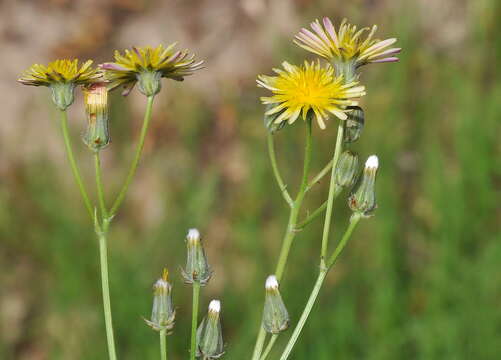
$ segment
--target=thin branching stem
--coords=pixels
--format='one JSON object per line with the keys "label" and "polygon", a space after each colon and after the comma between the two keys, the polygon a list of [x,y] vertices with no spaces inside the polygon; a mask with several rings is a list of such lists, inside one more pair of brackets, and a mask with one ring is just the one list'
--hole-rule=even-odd
{"label": "thin branching stem", "polygon": [[150,122],[152,114],[152,108],[153,104],[154,96],[149,96],[147,99],[147,104],[142,127],[138,143],[136,148],[135,155],[130,167],[125,181],[109,213],[113,217],[122,203],[127,193],[130,184],[136,172],[144,145],[146,136]]}
{"label": "thin branching stem", "polygon": [[102,179],[102,174],[100,160],[100,155],[99,151],[94,153],[95,165],[95,173],[97,192],[99,202],[100,206],[101,214],[103,218],[108,218],[108,214],[106,206],[104,191],[104,189]]}
{"label": "thin branching stem", "polygon": [[164,329],[159,332],[160,342],[160,359],[163,360],[167,360],[167,342],[166,329]]}
{"label": "thin branching stem", "polygon": [[199,298],[200,290],[200,283],[195,281],[194,280],[193,284],[192,303],[192,320],[191,333],[190,356],[190,360],[194,360],[196,356],[196,335],[198,319]]}
{"label": "thin branching stem", "polygon": [[332,167],[333,162],[332,158],[327,165],[309,182],[307,188],[306,187],[306,192],[307,192],[315,185],[320,182],[320,181],[324,176],[328,174]]}
{"label": "thin branching stem", "polygon": [[72,171],[74,177],[77,184],[83,200],[87,211],[92,219],[94,218],[94,214],[93,207],[87,192],[84,184],[77,164],[73,153],[71,139],[69,134],[68,125],[68,118],[66,110],[61,110],[61,128],[63,136],[66,149],[67,155]]}
{"label": "thin branching stem", "polygon": [[294,346],[297,341],[313,307],[326,277],[330,269],[336,262],[339,256],[342,252],[351,236],[361,217],[359,214],[353,214],[348,227],[329,260],[326,267],[321,269],[309,298],[298,323],[295,328],[280,358],[280,360],[287,360]]}
{"label": "thin branching stem", "polygon": [[293,201],[288,191],[287,190],[287,186],[284,182],[280,172],[278,166],[276,158],[276,154],[274,144],[274,138],[272,133],[268,133],[267,137],[268,149],[269,156],[275,178],[280,189],[282,195],[289,206],[292,207],[293,205]]}
{"label": "thin branching stem", "polygon": [[[302,230],[319,216],[327,207],[328,201],[326,200],[323,204],[306,217],[303,221],[298,224],[296,228],[297,232]],[[334,199],[336,199],[339,194],[341,193],[342,189],[342,187],[335,187]]]}
{"label": "thin branching stem", "polygon": [[278,337],[278,334],[273,334],[270,339],[268,344],[263,353],[260,359],[261,360],[266,360],[266,359],[271,351]]}
{"label": "thin branching stem", "polygon": [[343,134],[344,128],[344,124],[341,122],[338,127],[338,130],[336,143],[332,163],[331,174],[328,197],[325,218],[322,238],[320,259],[322,268],[326,267],[325,266],[325,260],[328,248],[329,235],[331,222],[332,218],[332,213],[335,195],[337,191],[336,188],[335,175],[336,165],[342,150]]}
{"label": "thin branching stem", "polygon": [[109,281],[108,269],[107,248],[107,236],[109,224],[109,219],[103,219],[102,226],[96,226],[97,230],[96,229],[99,241],[100,265],[101,273],[102,291],[104,314],[109,357],[110,360],[116,360],[116,353],[112,320],[111,302],[110,298]]}
{"label": "thin branching stem", "polygon": [[[280,253],[275,272],[276,279],[280,282],[284,272],[287,262],[291,246],[297,232],[296,230],[300,209],[306,193],[306,189],[308,185],[308,176],[310,168],[312,151],[312,122],[310,118],[306,122],[307,126],[306,131],[305,152],[302,178],[299,190],[291,208],[287,227],[282,244]],[[252,360],[259,360],[262,352],[266,337],[266,333],[261,325],[257,338],[253,353]]]}

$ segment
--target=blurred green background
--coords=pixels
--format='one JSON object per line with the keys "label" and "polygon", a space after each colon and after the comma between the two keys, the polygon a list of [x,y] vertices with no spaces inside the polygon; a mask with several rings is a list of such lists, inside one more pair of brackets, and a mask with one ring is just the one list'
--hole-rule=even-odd
{"label": "blurred green background", "polygon": [[[338,264],[331,273],[291,359],[498,359],[501,352],[501,299],[500,172],[501,54],[501,3],[496,0],[379,1],[281,0],[192,0],[165,1],[129,0],[52,0],[48,1],[6,0],[0,3],[0,19],[2,118],[0,125],[0,359],[106,359],[106,343],[102,318],[97,243],[67,165],[56,117],[47,89],[22,87],[14,79],[33,62],[44,63],[57,57],[95,58],[98,63],[111,59],[112,49],[178,41],[206,61],[206,68],[182,83],[166,81],[155,105],[154,117],[140,168],[122,211],[114,222],[110,236],[110,268],[112,304],[120,359],[158,359],[158,336],[140,320],[151,312],[151,286],[164,266],[171,268],[177,314],[175,333],[168,339],[172,359],[187,359],[191,289],[183,284],[177,269],[184,263],[184,237],[189,226],[201,229],[215,276],[203,291],[202,310],[212,298],[222,299],[226,359],[249,359],[261,313],[264,279],[274,268],[288,213],[274,181],[268,161],[259,96],[265,93],[255,85],[256,74],[268,73],[283,60],[298,63],[311,56],[291,43],[294,33],[317,17],[328,16],[338,23],[344,17],[359,25],[379,24],[379,38],[396,37],[403,50],[400,63],[365,66],[362,78],[369,94],[361,102],[366,112],[366,129],[355,149],[364,157],[376,152],[381,164],[377,185],[379,206],[375,217],[362,222]],[[126,99],[114,94],[111,124],[113,144],[103,152],[108,201],[116,194],[130,160],[145,106],[145,99],[136,91]],[[294,323],[298,318],[316,276],[322,224],[319,219],[297,237],[282,290]],[[278,161],[292,190],[296,188],[302,164],[303,122],[277,134]],[[78,139],[85,126],[81,93],[69,112],[76,153],[89,186],[93,185],[91,154]],[[314,169],[319,169],[331,158],[336,130],[332,121],[325,132],[314,129]],[[349,215],[343,194],[335,207],[334,238],[338,239]],[[326,197],[327,183],[323,181],[310,195],[304,209],[313,209]],[[280,351],[288,335],[278,341]]]}

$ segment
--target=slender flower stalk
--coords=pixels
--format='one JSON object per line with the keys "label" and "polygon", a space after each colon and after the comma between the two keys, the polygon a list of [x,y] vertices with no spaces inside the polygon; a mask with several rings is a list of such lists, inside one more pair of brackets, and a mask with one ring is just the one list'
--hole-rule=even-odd
{"label": "slender flower stalk", "polygon": [[168,330],[164,329],[159,332],[160,342],[160,359],[163,360],[167,360],[167,331]]}
{"label": "slender flower stalk", "polygon": [[81,176],[80,171],[75,159],[73,152],[71,140],[69,133],[68,126],[68,119],[66,110],[60,110],[61,120],[61,128],[68,158],[73,175],[77,184],[86,208],[92,220],[94,217],[94,210],[83,181]]}
{"label": "slender flower stalk", "polygon": [[278,185],[281,191],[282,195],[289,206],[292,207],[294,202],[291,197],[287,189],[287,185],[284,182],[280,173],[277,162],[274,144],[273,134],[268,133],[267,137],[268,145],[268,151],[270,160],[275,178]]}
{"label": "slender flower stalk", "polygon": [[301,316],[286,347],[281,355],[280,360],[287,360],[294,346],[297,341],[314,305],[327,275],[329,271],[335,263],[345,247],[361,217],[360,215],[354,214],[351,218],[348,228],[331,256],[327,262],[325,268],[321,268],[320,272],[317,278],[316,282]]}
{"label": "slender flower stalk", "polygon": [[197,328],[198,316],[199,303],[200,289],[200,283],[196,282],[193,283],[192,296],[192,320],[191,329],[190,352],[190,360],[194,360],[196,356],[197,351],[196,346]]}
{"label": "slender flower stalk", "polygon": [[260,360],[266,360],[266,359],[271,351],[278,337],[278,334],[273,334],[270,339],[269,343],[268,344],[263,352],[262,357],[261,355]]}
{"label": "slender flower stalk", "polygon": [[102,181],[102,175],[100,157],[99,151],[94,153],[95,165],[95,171],[96,185],[98,197],[98,199],[100,206],[102,218],[104,219],[108,218],[108,213],[105,200],[104,189]]}
{"label": "slender flower stalk", "polygon": [[141,156],[149,126],[152,115],[152,109],[154,98],[154,96],[149,96],[147,99],[147,104],[139,139],[136,149],[134,158],[131,164],[125,181],[110,211],[110,215],[114,216],[121,205],[127,193],[130,184],[136,172]]}
{"label": "slender flower stalk", "polygon": [[321,253],[320,258],[321,264],[321,268],[325,268],[325,259],[327,252],[328,246],[329,234],[333,208],[334,198],[336,191],[336,187],[335,175],[336,167],[340,154],[342,150],[342,143],[344,127],[344,124],[340,123],[338,127],[338,130],[336,143],[332,162],[333,164],[331,171],[331,175],[329,189],[323,232],[322,238]]}
{"label": "slender flower stalk", "polygon": [[110,221],[109,219],[104,219],[101,226],[96,218],[95,222],[96,230],[98,237],[99,243],[100,265],[102,289],[103,305],[107,339],[109,359],[113,360],[117,359],[115,346],[112,316],[109,283],[108,266],[107,243],[107,237]]}
{"label": "slender flower stalk", "polygon": [[[308,176],[310,167],[312,152],[312,119],[308,118],[306,122],[306,134],[303,169],[303,173],[300,187],[297,195],[290,210],[288,224],[283,238],[279,258],[276,267],[275,274],[277,281],[281,281],[288,259],[291,246],[297,232],[297,226],[300,209],[305,196],[308,183]],[[266,337],[266,333],[264,329],[260,327],[253,353],[252,360],[259,360],[261,355]]]}

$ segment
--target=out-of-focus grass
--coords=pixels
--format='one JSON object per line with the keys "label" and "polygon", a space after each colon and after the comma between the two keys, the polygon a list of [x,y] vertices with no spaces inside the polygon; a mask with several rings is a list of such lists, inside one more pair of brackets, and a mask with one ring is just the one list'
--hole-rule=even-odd
{"label": "out-of-focus grass", "polygon": [[[384,32],[398,34],[403,51],[400,64],[373,66],[362,75],[369,91],[364,103],[367,124],[357,149],[363,157],[376,152],[381,160],[378,187],[379,208],[374,218],[363,221],[338,265],[330,276],[294,353],[294,359],[496,359],[501,351],[501,296],[499,211],[501,164],[499,153],[501,79],[496,69],[501,63],[500,25],[492,15],[501,10],[496,1],[480,1],[468,9],[469,37],[459,58],[427,46],[427,38],[417,27],[409,7],[387,24]],[[165,265],[171,268],[178,323],[168,343],[174,358],[187,358],[190,292],[176,271],[184,260],[184,235],[189,227],[200,227],[215,272],[213,281],[203,290],[203,310],[211,298],[222,298],[227,359],[248,359],[260,317],[264,277],[272,270],[286,220],[286,208],[273,181],[265,150],[265,137],[258,97],[262,93],[251,83],[243,84],[242,96],[229,95],[217,110],[176,84],[176,102],[164,91],[161,105],[156,109],[154,123],[137,179],[110,236],[110,268],[112,303],[120,359],[153,359],[158,357],[157,336],[139,318],[150,314],[151,285]],[[66,169],[57,168],[42,157],[18,165],[0,191],[1,259],[3,272],[0,277],[29,310],[21,321],[22,328],[2,330],[22,333],[22,341],[11,347],[7,335],[1,337],[0,357],[6,360],[29,357],[39,348],[50,349],[49,359],[105,359],[105,339],[101,313],[96,240]],[[317,271],[321,221],[317,221],[296,239],[282,290],[295,324]],[[112,123],[114,156],[104,159],[114,177],[122,173],[131,155],[130,135],[137,132],[137,120],[127,116],[126,101],[115,98]],[[280,163],[294,190],[302,160],[302,123],[277,134]],[[318,169],[329,159],[334,140],[332,123],[327,132],[316,131],[314,166]],[[335,207],[334,236],[338,237],[349,215],[343,200]],[[320,184],[306,204],[312,209],[326,195],[326,183]],[[75,140],[79,158],[90,167],[90,154]],[[154,188],[141,186],[154,178]],[[118,188],[108,185],[108,198]]]}

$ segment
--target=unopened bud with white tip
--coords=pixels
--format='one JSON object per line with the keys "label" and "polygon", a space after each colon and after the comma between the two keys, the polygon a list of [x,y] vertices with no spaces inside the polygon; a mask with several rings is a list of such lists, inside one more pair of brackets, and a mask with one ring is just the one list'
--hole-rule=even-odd
{"label": "unopened bud with white tip", "polygon": [[168,280],[168,273],[167,269],[164,269],[162,277],[156,281],[153,287],[154,296],[151,320],[144,319],[146,323],[156,331],[166,330],[170,330],[174,327],[175,311],[172,302],[172,287]]}
{"label": "unopened bud with white tip", "polygon": [[192,228],[188,232],[186,237],[187,255],[186,267],[181,272],[186,283],[191,284],[195,282],[199,283],[201,285],[205,285],[209,280],[212,273],[207,261],[207,258],[201,242],[200,232],[196,229]]}
{"label": "unopened bud with white tip", "polygon": [[378,158],[376,155],[372,155],[366,160],[363,176],[356,186],[349,198],[348,203],[353,212],[365,217],[371,216],[376,208],[377,206],[375,192],[375,179],[379,164]]}
{"label": "unopened bud with white tip", "polygon": [[262,323],[264,329],[269,333],[276,334],[286,330],[288,328],[290,319],[286,308],[279,291],[279,285],[275,275],[271,275],[266,279],[265,286],[265,300]]}
{"label": "unopened bud with white tip", "polygon": [[205,359],[216,359],[220,357],[224,354],[224,346],[220,321],[221,304],[219,300],[212,300],[209,305],[208,310],[208,315],[204,318],[197,331],[197,351],[196,356]]}

